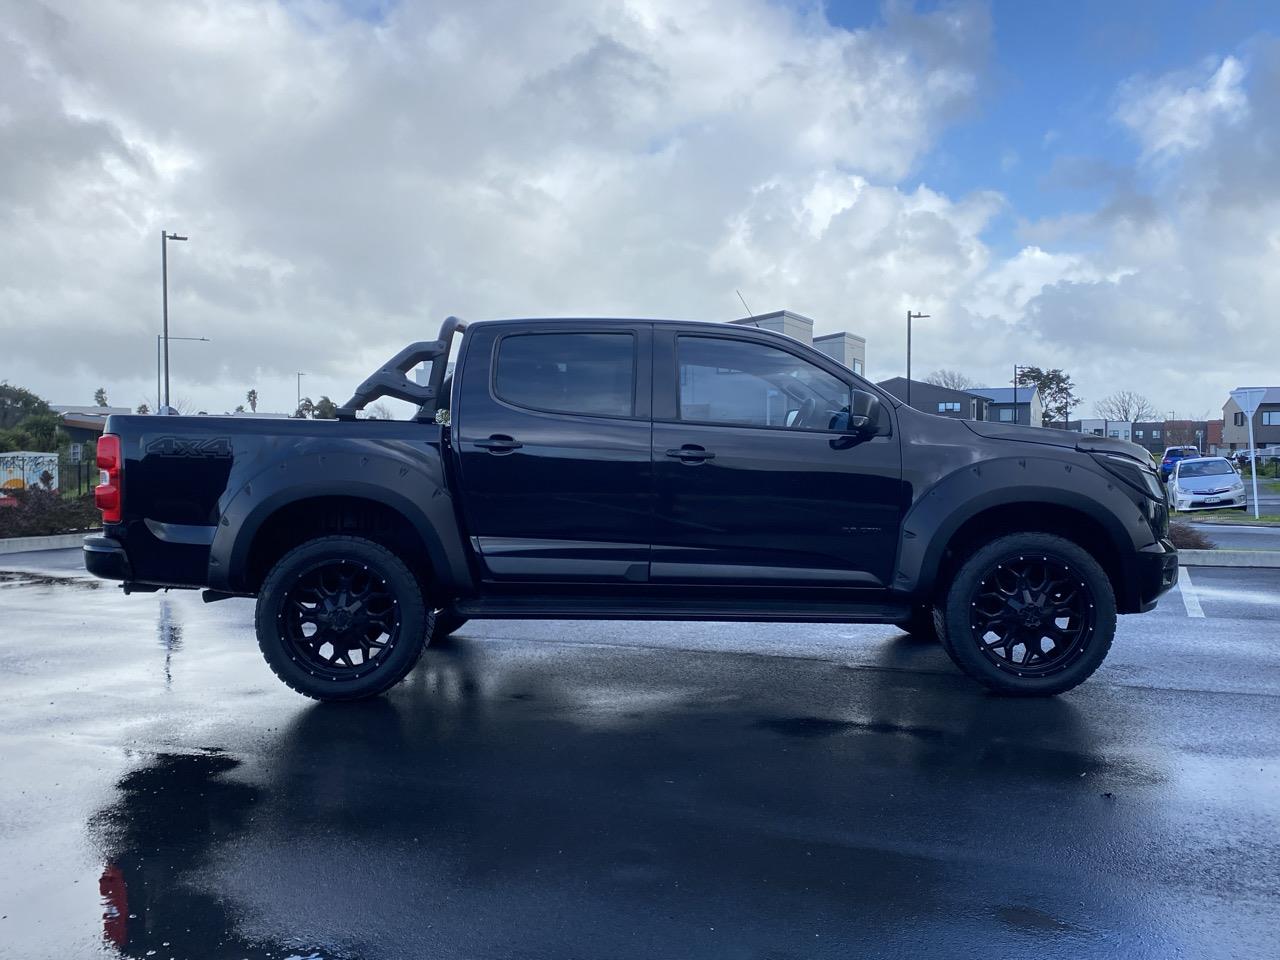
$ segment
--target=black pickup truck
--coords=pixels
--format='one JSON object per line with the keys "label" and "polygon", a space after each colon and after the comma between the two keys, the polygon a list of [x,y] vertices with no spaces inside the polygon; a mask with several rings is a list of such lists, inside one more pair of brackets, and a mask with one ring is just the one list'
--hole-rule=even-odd
{"label": "black pickup truck", "polygon": [[[1091,676],[1110,648],[1118,614],[1149,611],[1178,578],[1164,491],[1144,451],[1125,442],[1052,430],[936,417],[908,407],[824,355],[790,338],[748,325],[646,320],[546,319],[462,323],[450,317],[437,340],[412,344],[364,382],[333,420],[272,420],[213,417],[112,416],[98,448],[104,533],[85,539],[86,568],[133,591],[203,587],[205,600],[255,596],[258,641],[271,668],[295,691],[324,700],[353,700],[383,693],[410,672],[426,644],[473,618],[616,619],[885,623],[938,639],[961,670],[994,691],[1050,696]],[[385,395],[418,405],[412,421],[357,419],[358,410]],[[427,383],[412,382],[406,373],[429,362]]]}

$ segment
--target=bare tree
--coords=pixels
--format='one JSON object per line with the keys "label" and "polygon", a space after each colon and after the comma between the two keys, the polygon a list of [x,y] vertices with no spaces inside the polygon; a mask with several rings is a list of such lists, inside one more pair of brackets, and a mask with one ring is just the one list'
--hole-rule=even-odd
{"label": "bare tree", "polygon": [[926,377],[925,382],[935,385],[956,390],[968,390],[979,385],[976,382],[959,371],[942,368],[933,372]]}
{"label": "bare tree", "polygon": [[1157,412],[1153,405],[1141,394],[1130,390],[1120,390],[1095,402],[1094,407],[1095,415],[1105,420],[1123,422],[1154,421],[1157,417]]}

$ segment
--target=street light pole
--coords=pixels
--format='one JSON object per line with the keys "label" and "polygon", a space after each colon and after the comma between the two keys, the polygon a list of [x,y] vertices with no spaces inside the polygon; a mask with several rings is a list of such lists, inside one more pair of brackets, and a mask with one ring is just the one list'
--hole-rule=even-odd
{"label": "street light pole", "polygon": [[[161,403],[161,362],[162,336],[158,333],[156,337],[157,343],[157,402],[155,412],[157,415],[163,413],[163,409]],[[201,337],[170,337],[169,340],[197,341],[198,342],[211,342],[209,338]]]}
{"label": "street light pole", "polygon": [[300,382],[302,376],[307,375],[303,372],[296,372],[297,382],[296,401],[295,412],[300,406],[301,395]]}
{"label": "street light pole", "polygon": [[187,241],[188,237],[179,235],[162,230],[162,300],[163,318],[164,402],[164,407],[168,408],[170,399],[169,358],[168,307],[167,296],[167,244],[168,240]]}
{"label": "street light pole", "polygon": [[912,323],[913,319],[927,319],[931,315],[926,315],[922,313],[914,313],[909,309],[906,316],[907,322],[907,341],[906,364],[907,393],[906,400],[907,405],[911,406],[911,362],[912,340]]}

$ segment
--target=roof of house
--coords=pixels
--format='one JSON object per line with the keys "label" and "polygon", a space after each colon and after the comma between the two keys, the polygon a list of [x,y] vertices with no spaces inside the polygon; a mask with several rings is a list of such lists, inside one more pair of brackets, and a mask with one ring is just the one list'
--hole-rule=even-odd
{"label": "roof of house", "polygon": [[130,407],[116,406],[84,405],[50,404],[50,408],[57,413],[97,417],[104,417],[112,415],[125,415],[133,412]]}
{"label": "roof of house", "polygon": [[[965,400],[975,398],[973,393],[913,379],[911,383],[914,388],[921,388],[931,391],[934,396],[942,395],[958,400]],[[905,398],[907,379],[903,377],[895,377],[880,381],[876,384],[900,399]],[[976,399],[986,399],[984,396]]]}
{"label": "roof of house", "polygon": [[1265,391],[1262,399],[1259,403],[1268,404],[1280,403],[1280,386],[1272,386],[1270,387],[1237,387],[1236,390],[1246,389],[1250,390],[1257,389],[1261,389]]}
{"label": "roof of house", "polygon": [[1038,393],[1038,387],[1021,386],[1017,388],[1009,387],[980,387],[970,388],[967,392],[987,399],[995,403],[1014,403],[1016,390],[1016,403],[1030,402],[1033,395]]}

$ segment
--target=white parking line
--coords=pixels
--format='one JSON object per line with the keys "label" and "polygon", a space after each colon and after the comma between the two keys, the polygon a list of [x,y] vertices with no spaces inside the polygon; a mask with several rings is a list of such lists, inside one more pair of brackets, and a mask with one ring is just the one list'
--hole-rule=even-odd
{"label": "white parking line", "polygon": [[1182,567],[1179,571],[1179,588],[1188,617],[1199,618],[1204,618],[1205,616],[1188,571],[1186,567]]}

